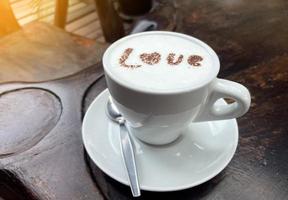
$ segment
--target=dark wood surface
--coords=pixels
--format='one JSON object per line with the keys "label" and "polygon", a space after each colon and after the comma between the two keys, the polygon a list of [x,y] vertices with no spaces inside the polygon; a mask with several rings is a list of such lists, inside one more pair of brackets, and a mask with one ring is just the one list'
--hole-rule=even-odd
{"label": "dark wood surface", "polygon": [[[262,199],[267,200],[274,199],[285,200],[288,196],[288,144],[288,128],[287,124],[288,112],[288,71],[287,67],[288,59],[288,3],[282,0],[240,1],[185,0],[176,2],[178,11],[176,31],[182,32],[197,37],[211,45],[220,57],[221,65],[220,77],[240,82],[249,88],[252,96],[252,102],[250,110],[246,115],[238,119],[240,136],[239,143],[236,153],[230,164],[217,176],[211,180],[199,186],[184,191],[164,193],[143,192],[143,196],[138,199],[233,199],[246,200]],[[81,141],[81,120],[87,108],[93,99],[106,87],[101,66],[97,64],[77,74],[55,80],[37,83],[9,83],[0,85],[0,197],[6,200],[39,199],[132,199],[129,188],[113,180],[101,172],[93,163],[86,154]],[[36,122],[43,121],[39,124],[29,124],[29,119]],[[22,114],[17,114],[20,109]]]}
{"label": "dark wood surface", "polygon": [[[91,177],[87,166],[85,162],[84,153],[81,137],[81,120],[82,100],[85,95],[86,89],[94,82],[103,75],[101,67],[94,66],[86,70],[80,74],[68,77],[64,80],[57,80],[49,82],[35,83],[15,83],[5,84],[0,86],[0,92],[1,116],[0,121],[1,127],[0,131],[1,139],[0,143],[1,149],[0,157],[1,161],[0,166],[0,195],[5,199],[13,199],[17,200],[26,199],[92,199],[103,199],[101,193]],[[30,198],[26,197],[29,192]]]}

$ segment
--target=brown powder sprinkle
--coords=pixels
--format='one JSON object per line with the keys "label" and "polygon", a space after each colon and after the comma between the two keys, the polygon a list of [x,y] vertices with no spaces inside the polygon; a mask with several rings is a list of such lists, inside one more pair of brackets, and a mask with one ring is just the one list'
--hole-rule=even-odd
{"label": "brown powder sprinkle", "polygon": [[159,62],[161,59],[161,55],[159,53],[155,52],[151,53],[144,53],[140,55],[141,60],[145,63],[151,65],[153,65],[159,63]]}
{"label": "brown powder sprinkle", "polygon": [[174,59],[176,54],[174,53],[169,53],[168,58],[167,56],[167,60],[168,64],[173,65],[177,65],[182,62],[183,58],[183,56],[181,53],[180,55],[175,62]]}
{"label": "brown powder sprinkle", "polygon": [[142,66],[140,65],[130,65],[126,64],[126,61],[131,53],[132,53],[133,49],[134,48],[127,48],[119,59],[119,64],[124,67],[129,68],[137,68]]}
{"label": "brown powder sprinkle", "polygon": [[202,66],[200,65],[202,64],[198,63],[204,59],[200,56],[196,55],[192,55],[190,56],[189,56],[188,60],[187,60],[190,65],[195,66]]}

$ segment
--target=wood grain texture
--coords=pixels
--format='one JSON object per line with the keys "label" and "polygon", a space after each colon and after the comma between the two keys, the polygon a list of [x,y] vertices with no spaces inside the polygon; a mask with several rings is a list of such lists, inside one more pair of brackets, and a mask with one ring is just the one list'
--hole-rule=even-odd
{"label": "wood grain texture", "polygon": [[27,88],[27,89],[7,91],[0,96],[0,127],[1,125],[0,134],[0,158],[14,155],[15,153],[19,153],[32,147],[36,144],[54,128],[60,118],[62,111],[62,107],[60,99],[52,93],[47,91],[36,88]]}
{"label": "wood grain texture", "polygon": [[281,55],[287,52],[288,30],[287,24],[288,20],[286,9],[288,8],[288,1],[274,0],[252,1],[247,0],[237,1],[222,1],[204,0],[206,1],[197,0],[191,1],[187,0],[181,1],[177,1],[179,10],[181,10],[176,31],[186,33],[202,40],[211,46],[219,56],[221,64],[221,72],[219,76],[228,75],[263,62],[267,62],[275,56]]}
{"label": "wood grain texture", "polygon": [[[18,21],[21,26],[34,22],[39,21],[45,22],[50,24],[54,24],[53,21],[57,20],[57,23],[62,23],[61,27],[64,28],[63,23],[65,26],[65,30],[74,34],[76,30],[84,25],[89,26],[96,31],[100,31],[100,35],[95,35],[97,36],[91,39],[97,39],[98,43],[103,35],[98,18],[96,11],[95,4],[93,1],[73,0],[69,0],[69,4],[67,10],[67,17],[60,22],[58,19],[59,14],[65,16],[62,8],[57,11],[59,7],[58,5],[66,4],[65,1],[47,0],[28,0],[12,1],[10,0],[10,4],[12,8],[14,14]],[[97,21],[98,25],[94,27],[93,23]],[[88,37],[88,35],[82,35],[80,36]],[[93,13],[93,18],[90,17]],[[55,17],[55,11],[57,12]]]}
{"label": "wood grain texture", "polygon": [[65,32],[60,29],[44,23],[34,23],[23,27],[23,30],[14,33],[0,39],[0,82],[19,81],[40,81],[49,80],[73,74],[100,61],[103,53],[107,46],[106,44],[99,44],[92,40],[71,35]]}
{"label": "wood grain texture", "polygon": [[[42,90],[48,91],[56,95],[60,99],[62,106],[61,116],[54,128],[40,141],[24,151],[15,153],[15,154],[0,158],[0,197],[7,199],[23,200],[30,199],[59,199],[64,200],[93,199],[103,199],[99,190],[91,177],[87,166],[85,163],[84,151],[81,138],[81,112],[82,108],[81,103],[82,99],[85,94],[86,88],[98,79],[104,75],[100,65],[89,68],[76,75],[68,77],[64,79],[48,82],[32,83],[13,83],[0,85],[0,94],[9,91],[15,91],[15,95],[19,94],[18,99],[23,96],[22,91],[31,90],[30,88],[42,88],[36,93],[30,92],[31,100],[36,98],[44,92]],[[18,115],[19,120],[10,122],[9,124],[0,124],[1,129],[6,126],[21,128],[24,130],[30,125],[16,122],[18,121],[25,122],[27,115]],[[7,107],[15,105],[15,101],[6,101],[4,94],[0,98],[1,107],[4,102]],[[6,118],[16,117],[14,112],[5,112]],[[42,106],[53,107],[48,105],[49,99],[44,97],[44,101]],[[29,132],[32,133],[37,132],[38,127],[31,126]],[[35,107],[29,111],[41,112],[38,114],[32,114],[36,117],[42,112]]]}
{"label": "wood grain texture", "polygon": [[[268,200],[272,199],[283,200],[288,198],[288,169],[287,158],[288,148],[287,144],[288,136],[287,122],[288,112],[287,100],[288,88],[288,72],[287,68],[288,56],[288,29],[284,24],[288,23],[287,13],[283,7],[288,8],[287,2],[281,1],[257,1],[253,2],[243,1],[195,1],[176,1],[178,12],[176,31],[185,33],[196,37],[208,43],[217,53],[221,62],[221,69],[219,77],[225,78],[239,82],[248,87],[252,95],[252,105],[250,111],[244,116],[238,119],[240,136],[239,146],[235,156],[232,161],[224,171],[210,181],[194,188],[184,191],[169,193],[159,193],[143,192],[141,199],[232,199],[246,200],[261,199]],[[103,174],[94,164],[90,162],[91,169],[107,199],[132,199],[129,188],[120,184]]]}

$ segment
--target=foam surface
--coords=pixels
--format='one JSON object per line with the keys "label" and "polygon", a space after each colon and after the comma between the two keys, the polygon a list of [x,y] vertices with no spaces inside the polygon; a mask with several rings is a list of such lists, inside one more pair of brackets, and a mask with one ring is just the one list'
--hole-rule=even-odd
{"label": "foam surface", "polygon": [[[133,35],[118,41],[108,48],[104,56],[104,66],[106,71],[123,84],[142,89],[154,91],[172,91],[185,88],[192,88],[202,85],[215,77],[219,69],[219,64],[215,63],[215,56],[218,62],[216,54],[207,46],[200,41],[190,37],[182,37],[180,35],[161,34],[161,32],[150,33],[148,34]],[[144,53],[152,53],[156,52],[161,55],[161,59],[158,64],[151,65],[144,63],[139,56]],[[125,63],[129,65],[141,65],[141,67],[133,68],[124,67],[119,63],[119,59],[127,47],[133,49]],[[184,56],[182,62],[177,65],[169,65],[167,61],[167,57],[171,53],[175,53],[175,61],[181,53]],[[187,62],[189,55],[196,55],[200,56],[204,59],[199,62],[202,66],[192,66]]]}

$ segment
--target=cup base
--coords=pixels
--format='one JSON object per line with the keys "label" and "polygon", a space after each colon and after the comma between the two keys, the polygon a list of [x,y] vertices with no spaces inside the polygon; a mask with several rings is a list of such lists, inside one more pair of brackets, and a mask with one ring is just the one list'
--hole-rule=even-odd
{"label": "cup base", "polygon": [[170,139],[170,140],[164,141],[160,141],[156,142],[158,141],[155,142],[153,139],[153,141],[149,141],[143,140],[135,135],[135,137],[141,141],[142,142],[148,145],[159,146],[163,146],[173,144],[181,138],[181,134],[179,135],[175,138]]}
{"label": "cup base", "polygon": [[128,128],[130,133],[142,142],[149,145],[159,146],[163,145],[167,145],[171,144],[175,142],[180,138],[181,138],[183,130],[185,130],[186,129],[181,129],[175,132],[175,131],[172,132],[168,130],[166,131],[163,130],[161,131],[158,130],[157,133],[162,132],[162,134],[157,134],[157,138],[154,133],[156,132],[152,130],[150,130],[144,131],[147,133],[143,133],[143,130],[139,131],[137,129],[139,128],[134,129],[134,128],[128,126],[127,128]]}

